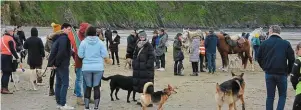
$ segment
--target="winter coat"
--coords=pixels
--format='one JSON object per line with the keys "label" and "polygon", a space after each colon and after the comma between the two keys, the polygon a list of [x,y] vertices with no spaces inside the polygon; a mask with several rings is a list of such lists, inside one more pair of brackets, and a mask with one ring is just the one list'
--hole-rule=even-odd
{"label": "winter coat", "polygon": [[28,49],[28,53],[27,64],[31,66],[42,66],[43,57],[45,57],[45,55],[44,46],[42,41],[39,37],[33,36],[29,38],[25,41],[23,48],[24,46],[24,49]]}
{"label": "winter coat", "polygon": [[211,34],[207,36],[205,40],[205,49],[206,53],[208,53],[215,54],[216,52],[216,48],[218,44],[218,38],[215,34]]}
{"label": "winter coat", "polygon": [[48,60],[48,64],[47,67],[52,67],[52,66],[64,68],[68,68],[70,64],[71,50],[71,46],[70,41],[67,34],[63,33],[64,34],[57,35],[52,38],[53,44],[51,48],[51,52]]}
{"label": "winter coat", "polygon": [[252,41],[252,45],[255,46],[259,46],[260,44],[260,39],[258,38],[254,37],[250,40]]}
{"label": "winter coat", "polygon": [[0,43],[1,47],[0,45],[1,50],[3,50],[4,47],[6,50],[5,46],[2,46],[2,44],[6,42],[8,42],[7,44],[9,45],[6,45],[8,49],[9,49],[11,53],[10,55],[2,54],[2,51],[1,52],[1,70],[4,71],[11,72],[16,70],[13,69],[16,69],[13,64],[12,61],[14,56],[17,59],[19,59],[18,54],[17,56],[15,41],[14,41],[12,36],[5,34],[5,36],[12,37],[10,41],[5,41],[5,39],[3,43],[2,39],[0,41],[1,45]]}
{"label": "winter coat", "polygon": [[[86,30],[89,26],[89,24],[87,23],[81,23],[80,26],[80,28],[78,32],[78,36],[80,41],[84,40],[85,38],[85,34]],[[82,60],[80,59],[79,58],[77,54],[78,52],[78,48],[77,50],[78,47],[74,49],[76,54],[74,56],[75,64],[75,68],[81,68],[82,66]]]}
{"label": "winter coat", "polygon": [[58,32],[53,33],[49,35],[48,35],[46,39],[47,39],[45,45],[45,50],[46,52],[50,53],[51,48],[53,43],[52,38],[56,36],[57,35],[63,34],[65,32],[61,31],[56,31]]}
{"label": "winter coat", "polygon": [[[118,46],[120,43],[120,37],[118,34],[114,39],[110,41],[110,43],[109,48],[111,52],[118,52]],[[115,42],[115,43],[114,44],[114,42]]]}
{"label": "winter coat", "polygon": [[290,74],[294,63],[295,58],[293,48],[292,50],[291,44],[287,41],[282,39],[280,36],[276,35],[272,35],[272,36],[261,44],[258,51],[257,58],[258,62],[260,66],[267,74],[285,75]]}
{"label": "winter coat", "polygon": [[156,48],[156,44],[155,43],[158,36],[153,36],[151,43],[154,49]]}
{"label": "winter coat", "polygon": [[139,37],[133,36],[135,35],[130,35],[129,37],[128,35],[127,42],[127,48],[126,52],[127,50],[126,58],[131,58],[132,59],[133,58],[133,54],[135,49],[138,38]]}
{"label": "winter coat", "polygon": [[196,37],[192,40],[192,44],[190,56],[190,62],[198,62],[199,60],[199,53],[200,39],[197,37]]}
{"label": "winter coat", "polygon": [[182,50],[181,51],[182,43],[177,36],[174,38],[173,49],[173,57],[174,61],[178,61],[182,59],[183,58],[179,58],[182,56],[179,56],[179,54]]}
{"label": "winter coat", "polygon": [[96,36],[87,36],[81,43],[78,50],[78,56],[83,59],[83,62],[82,71],[104,71],[104,58],[108,57],[107,51],[104,43]]}
{"label": "winter coat", "polygon": [[156,46],[155,51],[155,55],[158,56],[162,56],[166,51],[166,44],[168,39],[167,34],[163,34],[165,35],[159,36],[160,38],[159,45]]}
{"label": "winter coat", "polygon": [[150,82],[154,82],[154,64],[155,58],[154,51],[152,46],[148,41],[143,47],[139,55],[138,54],[140,50],[137,46],[135,49],[133,59],[133,89],[137,92],[142,93],[142,90],[145,83]]}

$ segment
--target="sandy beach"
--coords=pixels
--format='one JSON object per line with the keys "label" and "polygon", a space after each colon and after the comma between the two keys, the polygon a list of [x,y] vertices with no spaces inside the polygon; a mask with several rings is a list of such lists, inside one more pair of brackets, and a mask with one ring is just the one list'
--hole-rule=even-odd
{"label": "sandy beach", "polygon": [[[173,76],[173,70],[172,47],[169,47],[166,56],[166,72],[155,72],[155,90],[161,90],[169,84],[178,87],[177,91],[178,93],[172,95],[164,106],[164,110],[216,110],[216,103],[214,97],[216,83],[221,83],[231,78],[230,72],[223,72],[218,70],[216,74],[200,73],[200,75],[196,77],[188,75],[193,72],[189,60],[189,55],[185,54],[184,64],[185,70],[185,76]],[[47,76],[43,78],[45,85],[43,86],[38,86],[38,91],[34,91],[24,90],[24,88],[28,87],[27,83],[21,81],[20,84],[21,90],[15,92],[11,95],[1,95],[1,110],[56,110],[56,103],[53,96],[48,96],[49,80],[50,71],[47,71]],[[264,73],[259,67],[257,63],[255,63],[255,71],[250,71],[250,66],[248,66],[247,70],[240,71],[240,69],[234,70],[236,74],[245,73],[245,79],[246,85],[245,96],[246,110],[264,110],[265,108],[266,91],[264,77]],[[110,91],[109,86],[109,82],[103,81],[102,80],[100,110],[140,110],[141,106],[137,106],[135,102],[126,103],[126,99],[127,91],[121,90],[118,95],[121,100],[111,101],[109,95]],[[124,68],[125,62],[124,58],[125,56],[125,46],[120,46],[120,51],[121,63],[120,67],[116,65],[106,65],[104,75],[108,76],[116,74],[127,75],[132,75],[132,70]],[[71,89],[68,90],[67,99],[67,104],[76,107],[76,110],[83,110],[85,107],[76,105],[76,98],[73,94],[75,76],[74,69],[71,65],[70,68],[70,75],[74,81],[70,81]],[[287,101],[286,102],[285,110],[289,110],[292,109],[293,102],[295,93],[288,79]],[[218,52],[217,55],[217,67],[221,67],[221,60]],[[276,92],[274,107],[277,107],[278,94]],[[238,110],[241,110],[241,102],[236,103]],[[13,84],[9,83],[9,89],[13,91]],[[222,110],[227,110],[229,106],[224,105]],[[158,105],[154,105],[150,110],[155,110]],[[29,68],[27,64],[23,62],[24,68]],[[135,98],[139,100],[140,94],[137,94]],[[47,61],[44,61],[44,69]]]}

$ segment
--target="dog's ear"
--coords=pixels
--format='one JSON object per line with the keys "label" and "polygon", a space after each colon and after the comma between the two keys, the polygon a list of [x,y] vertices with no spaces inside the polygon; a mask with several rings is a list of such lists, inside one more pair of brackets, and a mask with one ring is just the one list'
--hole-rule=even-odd
{"label": "dog's ear", "polygon": [[236,76],[233,71],[232,73],[231,71],[232,77]]}
{"label": "dog's ear", "polygon": [[216,92],[220,92],[220,87],[218,83],[216,83]]}
{"label": "dog's ear", "polygon": [[244,75],[244,73],[241,73],[240,77],[242,78]]}

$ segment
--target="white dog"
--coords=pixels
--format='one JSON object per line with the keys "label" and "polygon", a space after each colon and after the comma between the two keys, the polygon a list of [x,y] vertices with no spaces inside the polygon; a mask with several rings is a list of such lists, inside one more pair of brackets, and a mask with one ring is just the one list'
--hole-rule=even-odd
{"label": "white dog", "polygon": [[37,90],[36,84],[37,85],[42,85],[44,84],[40,84],[36,83],[35,85],[34,81],[38,82],[37,81],[37,77],[39,77],[37,76],[42,77],[42,70],[40,69],[34,69],[32,70],[26,69],[23,73],[21,69],[17,69],[17,71],[12,73],[12,77],[14,82],[14,86],[16,90],[20,90],[19,89],[18,83],[21,81],[28,82],[28,88],[32,90]]}
{"label": "white dog", "polygon": [[[230,60],[229,63],[229,68],[235,69],[239,68],[239,64],[240,58],[237,56],[235,56],[228,59]],[[235,55],[236,55],[236,54],[235,53]]]}

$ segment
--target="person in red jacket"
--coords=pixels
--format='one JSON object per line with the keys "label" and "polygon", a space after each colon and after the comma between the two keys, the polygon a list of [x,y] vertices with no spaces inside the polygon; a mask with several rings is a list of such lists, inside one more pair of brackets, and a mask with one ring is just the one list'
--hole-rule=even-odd
{"label": "person in red jacket", "polygon": [[[83,81],[82,66],[82,62],[79,58],[77,53],[78,50],[76,46],[73,46],[74,53],[75,67],[76,78],[75,82],[75,86],[74,93],[77,97],[77,104],[82,105],[84,105],[84,102],[82,98],[83,96],[82,92],[81,94],[82,89],[85,90],[86,86],[85,87],[85,82]],[[91,25],[87,23],[81,23],[79,29],[78,34],[78,38],[79,36],[80,41],[84,40],[85,36],[86,29]],[[75,41],[73,41],[73,44],[75,44]]]}

